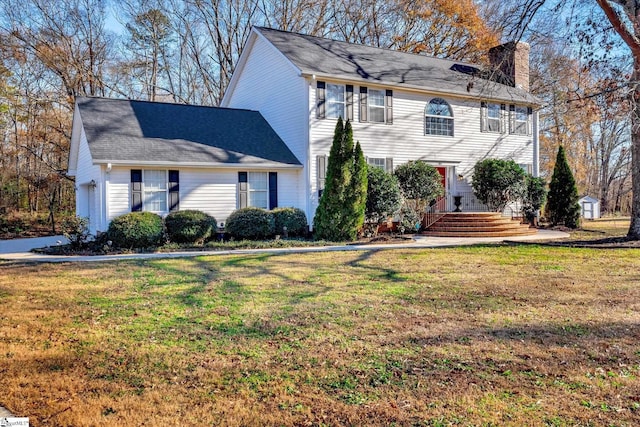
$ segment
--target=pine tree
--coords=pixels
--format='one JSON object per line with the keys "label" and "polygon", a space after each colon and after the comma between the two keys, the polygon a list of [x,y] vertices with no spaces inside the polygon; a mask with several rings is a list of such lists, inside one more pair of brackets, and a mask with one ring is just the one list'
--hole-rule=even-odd
{"label": "pine tree", "polygon": [[[337,241],[354,240],[364,221],[364,204],[366,200],[366,165],[362,151],[359,146],[354,150],[352,126],[349,121],[344,124],[340,117],[335,128],[333,141],[328,162],[324,189],[314,219],[314,230],[316,238]],[[362,178],[364,174],[364,195],[362,195]]]}
{"label": "pine tree", "polygon": [[553,174],[550,184],[547,199],[546,212],[549,220],[554,226],[561,223],[570,228],[575,228],[579,225],[580,207],[578,202],[579,197],[577,188],[573,174],[567,161],[563,146],[560,146],[558,151]]}

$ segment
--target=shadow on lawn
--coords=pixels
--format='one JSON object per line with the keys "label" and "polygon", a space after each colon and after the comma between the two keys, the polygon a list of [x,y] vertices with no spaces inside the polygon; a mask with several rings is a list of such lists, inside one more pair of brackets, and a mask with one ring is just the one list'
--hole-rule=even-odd
{"label": "shadow on lawn", "polygon": [[506,343],[514,341],[546,347],[557,346],[570,348],[575,347],[588,348],[593,345],[603,345],[609,348],[615,340],[626,340],[630,342],[640,342],[640,324],[631,322],[627,323],[607,323],[551,322],[544,324],[532,324],[514,325],[509,327],[493,328],[482,327],[474,328],[462,328],[449,333],[429,335],[428,334],[412,335],[397,342],[401,345],[405,342],[412,345],[427,346],[435,346],[446,345],[451,343],[470,344],[481,341]]}
{"label": "shadow on lawn", "polygon": [[378,273],[378,278],[397,282],[406,281],[406,279],[400,275],[399,271],[389,268],[373,265],[366,262],[373,256],[379,253],[382,250],[377,249],[373,250],[365,251],[359,253],[358,257],[354,260],[348,263],[349,266],[363,269],[371,272]]}

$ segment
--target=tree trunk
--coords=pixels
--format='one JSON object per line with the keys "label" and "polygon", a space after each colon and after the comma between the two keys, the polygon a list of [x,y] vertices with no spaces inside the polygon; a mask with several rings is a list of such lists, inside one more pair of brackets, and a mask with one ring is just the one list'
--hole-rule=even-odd
{"label": "tree trunk", "polygon": [[628,238],[636,240],[640,240],[640,87],[638,81],[640,77],[640,57],[634,57],[634,69],[631,81],[635,83],[632,89],[631,100],[632,104],[631,121],[632,132],[631,133],[632,144],[631,148],[632,154],[632,191],[631,214],[631,221],[628,233]]}

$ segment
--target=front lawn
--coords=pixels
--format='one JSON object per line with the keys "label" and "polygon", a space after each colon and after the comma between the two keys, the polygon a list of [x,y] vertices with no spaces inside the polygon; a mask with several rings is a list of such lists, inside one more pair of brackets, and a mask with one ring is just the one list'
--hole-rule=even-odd
{"label": "front lawn", "polygon": [[31,426],[138,425],[396,425],[631,426],[640,424],[640,249],[604,250],[518,245],[276,255],[260,254],[82,264],[19,265],[0,261],[0,404],[20,416],[30,417]]}

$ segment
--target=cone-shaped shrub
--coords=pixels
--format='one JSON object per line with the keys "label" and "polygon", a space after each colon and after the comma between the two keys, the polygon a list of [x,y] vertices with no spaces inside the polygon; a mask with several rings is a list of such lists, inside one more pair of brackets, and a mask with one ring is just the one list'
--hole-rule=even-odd
{"label": "cone-shaped shrub", "polygon": [[579,225],[580,209],[578,192],[574,177],[567,160],[563,146],[560,146],[558,150],[555,167],[549,187],[549,192],[547,197],[546,214],[547,218],[553,225],[562,224],[570,228],[575,228]]}
{"label": "cone-shaped shrub", "polygon": [[314,233],[316,238],[334,241],[347,241],[354,240],[364,221],[364,204],[366,200],[366,169],[364,165],[364,156],[361,150],[354,149],[352,127],[348,120],[345,125],[339,117],[334,133],[334,137],[328,161],[325,185],[314,219]]}

